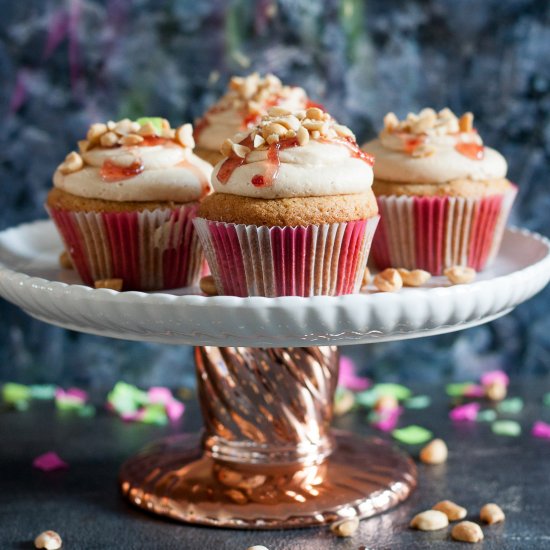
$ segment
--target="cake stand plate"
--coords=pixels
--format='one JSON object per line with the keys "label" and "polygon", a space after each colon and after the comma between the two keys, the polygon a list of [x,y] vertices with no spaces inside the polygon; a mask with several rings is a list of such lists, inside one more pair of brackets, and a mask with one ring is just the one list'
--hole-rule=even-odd
{"label": "cake stand plate", "polygon": [[257,297],[243,298],[224,296],[206,297],[198,295],[198,289],[192,288],[154,293],[118,292],[106,289],[97,290],[81,285],[75,272],[59,268],[58,258],[63,246],[51,221],[40,221],[0,232],[0,294],[36,318],[65,328],[108,337],[173,344],[268,347],[360,344],[426,336],[459,330],[490,321],[506,313],[541,290],[550,280],[550,242],[540,235],[517,229],[506,229],[501,249],[493,265],[470,284],[451,286],[444,277],[434,277],[424,288],[406,288],[398,293],[381,293],[370,287],[360,294],[336,297],[321,296],[310,298],[292,297],[270,298]]}
{"label": "cake stand plate", "polygon": [[550,242],[540,235],[517,229],[507,229],[497,260],[471,284],[451,286],[444,277],[433,277],[425,287],[383,294],[370,287],[359,294],[337,297],[240,298],[227,296],[204,297],[194,288],[154,293],[97,290],[79,284],[77,273],[59,268],[58,258],[63,246],[51,221],[40,221],[0,232],[0,295],[38,319],[69,329],[122,339],[196,345],[197,385],[205,427],[203,437],[183,435],[154,444],[122,465],[120,480],[122,492],[133,504],[157,514],[192,523],[237,528],[273,528],[317,525],[348,517],[367,517],[389,508],[406,498],[416,485],[416,466],[404,453],[382,440],[330,431],[339,362],[336,345],[379,342],[451,332],[487,322],[506,313],[541,290],[550,280]]}

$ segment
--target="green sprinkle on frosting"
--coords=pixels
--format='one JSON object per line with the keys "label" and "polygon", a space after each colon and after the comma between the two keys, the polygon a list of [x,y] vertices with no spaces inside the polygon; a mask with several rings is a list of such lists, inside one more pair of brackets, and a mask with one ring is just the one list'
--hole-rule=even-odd
{"label": "green sprinkle on frosting", "polygon": [[163,124],[163,117],[141,117],[135,121],[142,126],[143,126],[149,123],[155,128],[156,133],[160,135],[163,129],[162,123]]}

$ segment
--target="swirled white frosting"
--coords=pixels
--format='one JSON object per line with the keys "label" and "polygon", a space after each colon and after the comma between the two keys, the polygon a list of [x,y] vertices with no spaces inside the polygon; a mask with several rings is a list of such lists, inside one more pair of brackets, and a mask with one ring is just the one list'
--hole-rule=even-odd
{"label": "swirled white frosting", "polygon": [[[507,163],[503,156],[492,148],[484,147],[482,159],[473,159],[459,152],[455,147],[462,135],[454,136],[449,135],[429,137],[425,143],[435,149],[432,155],[416,157],[407,152],[403,140],[396,136],[390,134],[385,136],[383,131],[381,138],[373,140],[365,144],[362,149],[376,157],[375,175],[377,179],[388,181],[418,183],[442,183],[457,179],[486,180],[490,179],[505,178],[507,171]],[[478,138],[471,138],[470,143],[477,143]]]}
{"label": "swirled white frosting", "polygon": [[[85,165],[81,170],[66,174],[57,169],[53,178],[54,186],[69,193],[80,197],[113,201],[164,201],[187,202],[198,200],[208,193],[210,189],[208,181],[212,171],[210,164],[202,160],[192,153],[191,149],[182,147],[174,142],[170,141],[162,145],[146,146],[133,146],[110,148],[94,148],[82,154]],[[117,160],[129,165],[135,163],[143,165],[143,171],[136,175],[115,181],[106,181],[101,175],[101,168],[106,161],[117,162]]]}
{"label": "swirled white frosting", "polygon": [[[210,150],[218,151],[225,140],[232,137],[237,133],[247,129],[246,121],[248,113],[245,103],[236,102],[228,102],[224,98],[205,113],[204,118],[205,124],[196,137],[197,145]],[[284,86],[284,96],[276,93],[259,106],[260,110],[258,117],[265,114],[270,106],[276,105],[293,112],[304,109],[307,103],[307,95],[303,88]]]}
{"label": "swirled white frosting", "polygon": [[223,160],[215,167],[212,177],[212,184],[216,192],[266,199],[336,195],[343,194],[355,194],[367,192],[373,182],[373,169],[368,163],[352,155],[348,147],[337,142],[311,140],[304,146],[296,146],[283,149],[278,153],[280,164],[276,176],[270,184],[258,187],[251,182],[255,176],[269,177],[273,170],[273,164],[268,158],[268,150],[253,150],[247,154],[245,161],[241,166],[236,167],[226,183],[222,183],[217,176],[227,158]]}

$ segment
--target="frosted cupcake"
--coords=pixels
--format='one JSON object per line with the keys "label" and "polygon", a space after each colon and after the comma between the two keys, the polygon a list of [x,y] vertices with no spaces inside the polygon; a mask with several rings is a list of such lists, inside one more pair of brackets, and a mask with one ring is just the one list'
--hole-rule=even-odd
{"label": "frosted cupcake", "polygon": [[194,142],[190,123],[173,130],[164,118],[144,118],[136,122],[125,119],[118,122],[96,123],[90,127],[86,139],[79,142],[80,153],[71,152],[57,169],[53,178],[54,187],[48,195],[46,206],[60,233],[73,263],[85,284],[99,286],[104,280],[121,279],[123,290],[149,290],[174,288],[196,284],[204,259],[192,222],[198,207],[198,201],[210,191],[209,179],[212,167],[192,153]]}
{"label": "frosted cupcake", "polygon": [[294,114],[282,108],[272,108],[256,127],[225,142],[222,147],[224,158],[214,169],[212,181],[215,192],[202,202],[195,223],[219,294],[241,296],[301,296],[350,294],[359,290],[372,239],[378,220],[378,208],[371,188],[373,159],[359,149],[352,133],[347,127],[339,125],[326,113],[316,107]]}
{"label": "frosted cupcake", "polygon": [[257,72],[245,77],[234,77],[230,80],[228,92],[195,123],[195,138],[197,145],[195,152],[200,157],[214,165],[223,158],[220,149],[225,140],[231,138],[236,134],[256,125],[271,106],[279,106],[291,111],[301,110],[308,106],[308,99],[305,91],[299,87],[283,85],[277,76],[269,74],[262,78]]}
{"label": "frosted cupcake", "polygon": [[376,157],[375,178],[373,188],[379,204],[381,220],[373,245],[373,259],[378,268],[397,267],[426,270],[439,275],[447,267],[461,264],[481,271],[495,257],[501,242],[504,228],[517,189],[506,177],[508,164],[500,153],[486,146],[473,126],[473,115],[469,112],[458,118],[447,108],[437,113],[432,109],[424,109],[418,115],[410,113],[405,120],[399,121],[392,112],[384,117],[384,127],[378,138],[364,145],[363,149]]}

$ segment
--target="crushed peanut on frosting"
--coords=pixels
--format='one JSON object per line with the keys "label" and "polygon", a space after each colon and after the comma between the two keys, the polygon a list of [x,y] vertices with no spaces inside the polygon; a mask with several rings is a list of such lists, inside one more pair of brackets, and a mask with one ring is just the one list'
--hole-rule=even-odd
{"label": "crushed peanut on frosting", "polygon": [[401,120],[392,112],[387,113],[384,118],[384,131],[390,133],[404,133],[420,135],[442,135],[455,134],[461,132],[471,132],[473,129],[473,115],[470,111],[465,113],[459,118],[449,108],[445,108],[437,112],[431,108],[424,108],[418,114],[410,112],[405,119]]}
{"label": "crushed peanut on frosting", "polygon": [[69,174],[80,170],[84,167],[83,154],[95,148],[107,148],[140,146],[147,138],[155,137],[173,141],[183,147],[193,149],[195,145],[192,125],[188,123],[184,124],[176,129],[172,128],[168,120],[160,117],[146,117],[133,121],[127,118],[117,121],[109,121],[105,123],[92,123],[87,132],[86,139],[78,141],[79,153],[72,151],[57,168],[64,174]]}
{"label": "crushed peanut on frosting", "polygon": [[[323,140],[339,138],[348,138],[355,140],[354,134],[348,127],[339,124],[326,112],[316,107],[311,107],[307,109],[293,113],[280,107],[273,107],[268,110],[268,114],[262,117],[258,125],[246,132],[236,134],[232,139],[228,139],[222,144],[221,153],[227,157],[233,153],[243,159],[252,149],[259,150],[266,150],[271,145],[287,139],[296,139],[299,146],[305,146],[311,140]],[[247,145],[242,144],[243,140],[247,140]]]}
{"label": "crushed peanut on frosting", "polygon": [[235,108],[251,115],[260,115],[265,114],[265,106],[266,102],[271,101],[274,96],[278,97],[282,100],[290,96],[293,87],[283,85],[280,79],[272,74],[266,74],[263,78],[256,72],[244,77],[236,76],[232,77],[229,83],[229,90],[221,99],[215,108],[221,109],[226,108]]}

